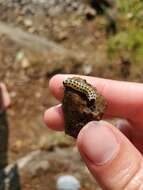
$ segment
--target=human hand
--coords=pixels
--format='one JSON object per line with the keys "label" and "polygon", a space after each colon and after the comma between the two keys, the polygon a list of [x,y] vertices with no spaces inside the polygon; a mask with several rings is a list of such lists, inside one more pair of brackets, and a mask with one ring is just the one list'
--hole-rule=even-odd
{"label": "human hand", "polygon": [[[91,84],[96,87],[101,94],[106,98],[108,106],[103,118],[110,118],[119,117],[127,120],[120,121],[117,126],[122,132],[122,133],[110,123],[103,121],[98,121],[89,122],[80,132],[77,139],[77,144],[80,152],[87,166],[93,175],[97,180],[103,189],[108,190],[143,190],[143,159],[142,155],[143,151],[143,84],[116,81],[91,77],[81,76],[84,78]],[[46,124],[51,128],[55,130],[64,130],[64,119],[62,109],[60,105],[48,109],[45,113],[44,118]],[[49,88],[53,94],[58,100],[62,100],[63,94],[63,80],[72,75],[56,75],[51,79],[49,84]]]}
{"label": "human hand", "polygon": [[9,94],[5,85],[6,84],[0,83],[0,110],[2,111],[6,109],[10,106],[11,102]]}

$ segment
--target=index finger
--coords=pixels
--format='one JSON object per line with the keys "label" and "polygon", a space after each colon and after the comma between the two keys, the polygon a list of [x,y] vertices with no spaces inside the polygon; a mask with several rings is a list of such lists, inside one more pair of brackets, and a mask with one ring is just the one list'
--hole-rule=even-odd
{"label": "index finger", "polygon": [[[116,80],[103,79],[94,77],[84,76],[79,76],[80,77],[87,80],[87,82],[94,86],[105,98],[107,101],[108,108],[107,106],[106,114],[107,114],[114,117],[120,117],[125,118],[131,120],[129,119],[135,118],[133,119],[142,118],[143,116],[143,112],[141,109],[143,106],[143,84],[132,82],[114,81]],[[69,77],[78,76],[76,75],[62,75],[58,74],[60,75],[56,75],[50,80],[49,84],[49,87],[54,96],[59,100],[62,100],[64,87],[63,86],[63,80],[64,80]]]}

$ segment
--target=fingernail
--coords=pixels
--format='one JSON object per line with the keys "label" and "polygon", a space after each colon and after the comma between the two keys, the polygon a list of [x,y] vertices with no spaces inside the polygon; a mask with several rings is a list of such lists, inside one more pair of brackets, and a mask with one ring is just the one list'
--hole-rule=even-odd
{"label": "fingernail", "polygon": [[101,121],[99,122],[92,122],[88,123],[79,136],[78,143],[79,141],[79,148],[81,152],[82,155],[88,160],[94,164],[98,165],[102,165],[113,159],[117,154],[119,150],[119,143],[118,143],[114,133],[112,131],[108,126],[109,124],[106,122]]}

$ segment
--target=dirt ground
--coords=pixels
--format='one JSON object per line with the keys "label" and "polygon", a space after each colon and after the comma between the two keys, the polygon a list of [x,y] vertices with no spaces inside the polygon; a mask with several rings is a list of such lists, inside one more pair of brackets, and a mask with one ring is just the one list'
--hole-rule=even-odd
{"label": "dirt ground", "polygon": [[[129,78],[124,78],[122,71],[122,65],[119,59],[113,64],[107,56],[106,51],[106,41],[108,37],[105,30],[106,20],[103,16],[97,16],[89,18],[86,11],[81,11],[81,14],[75,9],[55,15],[54,16],[47,13],[45,8],[36,8],[31,6],[32,10],[24,5],[11,7],[7,7],[7,5],[1,5],[0,8],[1,18],[0,20],[13,26],[19,27],[26,31],[49,39],[57,43],[73,52],[79,52],[79,57],[78,61],[68,57],[61,56],[52,52],[43,53],[41,52],[36,52],[20,45],[14,42],[4,35],[0,35],[0,80],[4,82],[7,86],[12,100],[12,105],[7,114],[9,123],[9,162],[12,162],[24,156],[34,150],[41,149],[49,150],[51,146],[70,147],[75,146],[75,142],[64,135],[59,133],[53,132],[46,127],[43,122],[43,114],[46,108],[47,108],[58,103],[51,94],[48,89],[48,84],[49,80],[54,74],[61,73],[75,73],[114,79],[129,79],[136,80],[129,76]],[[53,170],[49,171],[45,173],[41,171],[31,178],[30,179],[27,175],[22,183],[23,190],[55,190],[55,176],[64,173],[70,173],[67,163],[57,163],[53,160],[50,164],[53,165]],[[96,188],[92,180],[91,187],[85,184],[88,182],[86,180],[82,182],[83,190],[91,190]]]}

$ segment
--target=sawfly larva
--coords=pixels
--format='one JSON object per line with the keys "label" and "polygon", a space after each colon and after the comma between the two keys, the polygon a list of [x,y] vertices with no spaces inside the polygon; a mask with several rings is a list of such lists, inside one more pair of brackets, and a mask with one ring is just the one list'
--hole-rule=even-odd
{"label": "sawfly larva", "polygon": [[84,94],[85,94],[89,101],[94,100],[96,100],[96,93],[94,88],[87,84],[82,82],[83,81],[79,81],[78,78],[76,81],[76,78],[68,78],[64,80],[63,83],[65,87],[69,87],[75,90]]}

